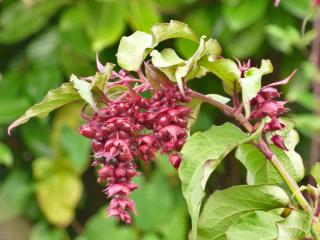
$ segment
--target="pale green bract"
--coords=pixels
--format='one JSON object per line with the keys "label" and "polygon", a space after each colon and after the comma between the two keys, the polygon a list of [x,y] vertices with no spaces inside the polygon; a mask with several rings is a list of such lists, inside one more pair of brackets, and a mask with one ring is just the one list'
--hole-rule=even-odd
{"label": "pale green bract", "polygon": [[88,81],[78,79],[75,75],[72,75],[70,79],[70,80],[74,85],[75,88],[78,92],[82,99],[86,101],[95,111],[98,111],[98,109],[95,101],[92,94],[91,89],[91,83],[87,82]]}
{"label": "pale green bract", "polygon": [[220,59],[216,60],[208,59],[202,59],[204,60],[200,61],[200,65],[206,68],[206,69],[214,74],[222,80],[223,86],[226,93],[232,96],[235,92],[239,92],[240,91],[239,82],[241,75],[241,73],[236,63],[229,59]]}
{"label": "pale green bract", "polygon": [[194,32],[184,23],[177,21],[172,21],[169,23],[162,23],[154,25],[151,30],[152,34],[148,34],[143,32],[138,31],[127,37],[123,37],[121,38],[117,54],[117,59],[119,66],[128,71],[137,71],[140,67],[145,58],[151,50],[155,47],[162,41],[172,38],[184,38],[192,40],[197,42],[197,38]]}

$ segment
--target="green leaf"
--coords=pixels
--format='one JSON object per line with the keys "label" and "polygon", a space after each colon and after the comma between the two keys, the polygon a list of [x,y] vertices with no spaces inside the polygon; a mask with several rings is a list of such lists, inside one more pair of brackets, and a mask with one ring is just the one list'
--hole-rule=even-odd
{"label": "green leaf", "polygon": [[299,210],[293,210],[287,218],[277,224],[279,230],[277,240],[300,240],[311,236],[310,234],[311,224],[310,217],[306,212]]}
{"label": "green leaf", "polygon": [[128,71],[137,71],[140,67],[143,61],[150,51],[162,41],[172,38],[185,38],[197,41],[196,37],[192,30],[185,24],[177,21],[171,21],[168,23],[162,23],[154,25],[151,29],[152,35],[142,32],[138,31],[127,37],[122,37],[120,42],[117,55],[117,59],[119,66]]}
{"label": "green leaf", "polygon": [[76,240],[91,240],[95,239],[104,240],[138,240],[137,232],[135,231],[133,227],[130,227],[117,224],[116,220],[112,218],[108,218],[106,214],[106,210],[104,206],[92,217],[90,219],[86,224],[84,228],[84,232]]}
{"label": "green leaf", "polygon": [[128,71],[137,71],[140,67],[143,61],[153,46],[153,42],[152,35],[142,32],[138,31],[127,37],[125,35],[121,38],[117,54],[117,61],[119,66]]}
{"label": "green leaf", "polygon": [[238,220],[242,216],[257,210],[266,211],[286,206],[289,202],[289,198],[286,194],[280,187],[271,185],[244,185],[240,186],[236,186],[219,191],[217,191],[210,196],[203,209],[198,226],[198,240],[218,240],[227,239],[226,234],[230,226]]}
{"label": "green leaf", "polygon": [[254,98],[260,90],[261,88],[261,79],[263,75],[270,73],[273,71],[273,67],[271,61],[269,60],[262,60],[260,69],[253,67],[247,70],[244,75],[244,78],[240,78],[240,84],[242,92],[242,101],[244,106],[245,112],[246,117],[249,118],[251,112],[250,105],[250,100]]}
{"label": "green leaf", "polygon": [[161,23],[154,25],[151,29],[152,34],[154,39],[153,41],[154,45],[156,45],[161,42],[168,39],[175,38],[183,38],[188,39],[194,41],[198,41],[197,37],[191,28],[189,28],[187,24],[178,21],[172,20],[171,19],[170,23]]}
{"label": "green leaf", "polygon": [[127,1],[127,7],[128,9],[126,15],[128,19],[128,21],[130,25],[134,30],[138,30],[146,32],[150,32],[151,27],[155,24],[159,22],[161,22],[161,16],[156,7],[154,2],[149,0],[129,0],[131,1]]}
{"label": "green leaf", "polygon": [[8,167],[12,166],[13,162],[13,156],[11,151],[9,147],[4,144],[0,142],[0,164],[3,164]]}
{"label": "green leaf", "polygon": [[32,184],[27,175],[26,172],[18,171],[13,171],[8,177],[2,184],[0,190],[0,207],[1,211],[0,218],[0,223],[7,221],[23,213],[32,195]]}
{"label": "green leaf", "polygon": [[58,162],[51,159],[39,158],[33,161],[33,173],[36,180],[36,189],[37,199],[40,207],[49,222],[60,227],[65,227],[70,224],[74,217],[76,207],[81,197],[82,191],[82,185],[80,177],[74,172],[59,165]]}
{"label": "green leaf", "polygon": [[0,42],[5,43],[14,43],[28,37],[39,30],[46,25],[49,20],[61,7],[69,2],[69,0],[55,0],[57,1],[43,2],[38,2],[28,6],[28,5],[23,2],[19,1],[13,3],[3,10],[0,19]]}
{"label": "green leaf", "polygon": [[254,0],[243,0],[239,1],[224,1],[223,8],[223,14],[225,19],[227,23],[233,31],[238,31],[254,23],[258,20],[263,17],[265,12],[267,9],[269,1],[267,0],[262,0],[258,1]]}
{"label": "green leaf", "polygon": [[125,29],[125,22],[123,16],[121,3],[118,1],[101,2],[93,1],[85,1],[83,6],[85,11],[86,20],[85,25],[86,30],[92,42],[92,47],[94,51],[99,51],[117,42],[123,33]]}
{"label": "green leaf", "polygon": [[[153,174],[152,178],[147,182],[142,178],[137,179],[141,187],[139,190],[132,193],[132,198],[135,202],[138,215],[134,221],[139,229],[149,232],[157,231],[162,225],[167,216],[170,214],[171,207],[173,207],[173,199],[168,184],[166,184],[166,180],[163,175],[157,173]],[[161,201],[159,201],[159,193],[161,193]],[[161,209],[161,211],[158,210]]]}
{"label": "green leaf", "polygon": [[236,63],[229,59],[220,59],[213,61],[211,61],[206,59],[202,61],[199,63],[209,71],[218,76],[222,81],[224,89],[226,93],[232,96],[234,92],[234,90],[239,91],[240,89],[239,85],[239,81],[241,76],[241,73]]}
{"label": "green leaf", "polygon": [[205,132],[198,132],[192,135],[183,148],[181,152],[183,156],[183,160],[179,169],[179,174],[182,184],[183,194],[187,202],[190,215],[191,215],[193,232],[193,240],[196,236],[196,229],[201,202],[204,196],[205,185],[210,175],[220,163],[227,154],[240,144],[248,140],[248,136],[235,126],[229,123],[227,123],[221,126],[214,126]]}
{"label": "green leaf", "polygon": [[176,78],[175,74],[179,65],[181,65],[180,66],[185,64],[185,61],[178,56],[174,50],[170,48],[171,49],[163,49],[160,54],[157,50],[153,50],[150,54],[152,63],[155,67],[159,69],[170,79],[176,82]]}
{"label": "green leaf", "polygon": [[[244,165],[248,169],[247,176],[247,180],[249,184],[280,184],[284,182],[281,176],[277,171],[269,160],[254,146],[250,144],[241,144],[236,151],[236,156]],[[293,150],[297,144],[299,140],[298,135],[294,130],[290,130],[284,138],[286,147],[290,150],[289,151],[285,151],[271,144],[271,149],[278,158],[291,177],[298,181],[302,179],[304,175],[304,170],[303,163],[302,159],[300,155]]]}
{"label": "green leaf", "polygon": [[154,66],[160,69],[171,80],[176,82],[181,90],[183,89],[183,80],[187,80],[191,79],[195,77],[201,77],[205,75],[207,71],[202,67],[198,65],[198,61],[204,58],[209,59],[213,61],[217,59],[221,52],[221,48],[218,42],[214,39],[210,39],[206,42],[204,41],[205,37],[202,37],[200,40],[199,46],[195,53],[189,59],[185,61],[179,57],[177,55],[173,49],[165,49],[160,53],[155,50],[150,54],[152,58],[152,62]]}
{"label": "green leaf", "polygon": [[87,168],[89,164],[90,142],[89,140],[83,137],[77,132],[73,130],[69,127],[64,126],[61,130],[61,132],[60,143],[62,148],[66,153],[73,169],[75,171],[80,174],[87,169]]}
{"label": "green leaf", "polygon": [[71,75],[70,80],[73,84],[75,89],[77,89],[77,91],[83,100],[87,102],[95,111],[98,111],[95,100],[94,100],[91,89],[91,83],[87,82],[88,81],[78,79],[75,75]]}
{"label": "green leaf", "polygon": [[313,165],[310,171],[310,173],[315,179],[318,185],[320,185],[320,163],[315,163],[317,164]]}
{"label": "green leaf", "polygon": [[153,50],[150,54],[150,55],[152,58],[152,63],[155,67],[159,68],[164,71],[166,68],[175,66],[179,65],[184,64],[184,60],[180,58],[172,48],[166,48],[161,51],[161,53],[156,50]]}
{"label": "green leaf", "polygon": [[31,118],[37,116],[41,117],[45,117],[47,114],[56,109],[62,106],[71,102],[76,101],[81,99],[78,93],[75,88],[74,88],[72,83],[65,83],[60,86],[60,87],[56,89],[50,90],[44,98],[42,102],[39,103],[34,105],[25,112],[21,117],[16,120],[9,126],[8,131],[9,133],[14,128],[21,124],[25,123]]}
{"label": "green leaf", "polygon": [[252,212],[240,217],[230,226],[226,232],[226,236],[228,240],[245,240],[249,239],[264,240],[268,240],[273,239],[275,240],[278,234],[278,230],[276,224],[278,222],[282,220],[282,217],[274,213],[269,212],[257,211]]}

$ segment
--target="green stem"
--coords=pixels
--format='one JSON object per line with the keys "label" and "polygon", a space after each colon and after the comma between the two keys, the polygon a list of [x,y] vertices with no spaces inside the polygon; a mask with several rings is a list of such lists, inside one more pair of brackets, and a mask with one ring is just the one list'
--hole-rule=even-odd
{"label": "green stem", "polygon": [[[296,182],[289,174],[283,166],[278,158],[275,154],[273,154],[268,158],[281,176],[293,194],[294,197],[303,209],[307,212],[311,212],[312,210],[311,206],[309,204],[302,194],[298,185]],[[266,149],[270,152],[272,153],[271,149],[269,147],[264,140],[261,139],[259,143],[257,145],[258,149],[262,151],[263,153],[265,152],[260,149]]]}
{"label": "green stem", "polygon": [[[297,201],[304,210],[309,213],[313,210],[312,209],[307,201],[302,194],[297,183],[289,174],[283,166],[277,156],[273,154],[266,142],[261,139],[259,143],[256,144],[257,148],[270,160],[276,169],[282,177],[294,196]],[[191,90],[191,96],[200,100],[208,103],[218,108],[227,115],[234,117],[238,121],[244,126],[249,133],[253,132],[254,128],[245,116],[241,113],[236,111],[231,107],[227,105],[214,100],[202,94],[195,91]]]}

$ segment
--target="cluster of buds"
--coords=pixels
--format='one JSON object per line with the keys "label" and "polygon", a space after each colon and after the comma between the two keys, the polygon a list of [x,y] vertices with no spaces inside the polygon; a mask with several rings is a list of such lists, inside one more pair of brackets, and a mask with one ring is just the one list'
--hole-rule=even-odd
{"label": "cluster of buds", "polygon": [[[80,127],[80,134],[91,139],[94,160],[93,165],[98,167],[98,182],[106,184],[105,192],[107,197],[111,199],[108,209],[108,215],[117,217],[127,224],[133,223],[130,213],[136,213],[134,203],[129,197],[132,191],[138,188],[136,184],[132,182],[132,178],[138,174],[136,168],[135,159],[141,159],[145,162],[155,160],[157,151],[168,155],[170,161],[175,168],[179,167],[181,161],[181,157],[178,153],[186,141],[187,133],[187,121],[190,114],[190,109],[184,105],[191,100],[189,96],[189,90],[185,88],[185,94],[181,93],[176,85],[167,82],[163,87],[157,90],[153,90],[150,85],[146,89],[152,93],[152,98],[143,98],[128,85],[124,85],[129,88],[128,92],[115,100],[107,100],[106,107],[102,108],[90,117],[86,117],[87,122]],[[130,79],[123,70],[121,72],[113,74],[119,78],[118,83],[126,84],[126,79]]]}
{"label": "cluster of buds", "polygon": [[[274,99],[281,96],[280,92],[274,87],[276,86],[286,84],[291,78],[295,72],[293,72],[289,77],[281,81],[273,83],[264,87],[258,92],[257,96],[252,99],[250,103],[252,110],[250,118],[254,120],[256,119],[260,120],[268,116],[271,120],[265,124],[263,131],[266,132],[272,132],[283,129],[285,125],[279,121],[279,115],[280,115],[288,111],[289,109],[283,106],[288,102],[284,101],[278,101]],[[285,145],[282,137],[277,134],[272,134],[271,141],[278,147],[285,150],[288,150]]]}

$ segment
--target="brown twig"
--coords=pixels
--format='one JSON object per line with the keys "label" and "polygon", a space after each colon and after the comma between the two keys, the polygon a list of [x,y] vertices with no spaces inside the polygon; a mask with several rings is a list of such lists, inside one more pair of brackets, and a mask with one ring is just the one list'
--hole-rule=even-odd
{"label": "brown twig", "polygon": [[[314,67],[314,74],[312,82],[313,89],[313,93],[316,101],[314,112],[315,115],[320,117],[320,81],[319,77],[320,57],[320,11],[318,11],[318,13],[314,21],[313,29],[318,32],[312,43],[312,47],[310,57],[310,59]],[[309,167],[313,166],[315,163],[319,161],[320,155],[320,139],[319,132],[313,132],[311,140],[311,147],[310,154]],[[310,178],[308,182],[312,181]]]}

